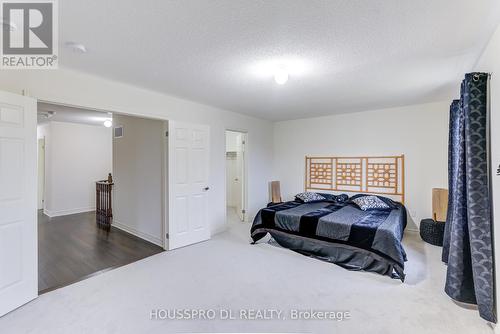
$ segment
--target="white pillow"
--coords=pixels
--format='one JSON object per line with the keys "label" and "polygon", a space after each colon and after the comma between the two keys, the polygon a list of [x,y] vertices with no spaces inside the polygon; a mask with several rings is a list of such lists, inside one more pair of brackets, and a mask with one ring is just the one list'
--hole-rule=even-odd
{"label": "white pillow", "polygon": [[296,195],[296,198],[304,202],[305,203],[316,201],[319,201],[326,200],[326,198],[314,192],[304,192]]}
{"label": "white pillow", "polygon": [[389,209],[390,207],[384,202],[376,196],[361,196],[363,197],[359,197],[352,200],[361,210],[365,211],[373,209]]}

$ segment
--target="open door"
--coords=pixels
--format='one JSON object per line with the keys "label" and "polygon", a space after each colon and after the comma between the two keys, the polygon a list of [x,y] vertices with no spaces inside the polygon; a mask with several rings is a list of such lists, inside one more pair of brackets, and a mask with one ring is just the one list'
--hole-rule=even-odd
{"label": "open door", "polygon": [[0,92],[0,317],[38,296],[37,264],[37,229],[36,218],[37,196],[37,153],[36,122],[37,108],[35,99],[8,93]]}
{"label": "open door", "polygon": [[170,250],[210,239],[210,232],[207,218],[208,214],[209,172],[209,126],[169,121],[168,158],[168,200],[169,204],[168,213],[169,218],[168,227],[169,238],[167,246]]}

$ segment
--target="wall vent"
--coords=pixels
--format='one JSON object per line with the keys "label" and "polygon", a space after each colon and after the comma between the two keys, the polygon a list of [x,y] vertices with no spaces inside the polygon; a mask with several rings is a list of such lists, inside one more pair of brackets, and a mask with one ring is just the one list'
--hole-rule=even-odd
{"label": "wall vent", "polygon": [[123,126],[119,126],[114,128],[114,138],[122,138],[123,136]]}

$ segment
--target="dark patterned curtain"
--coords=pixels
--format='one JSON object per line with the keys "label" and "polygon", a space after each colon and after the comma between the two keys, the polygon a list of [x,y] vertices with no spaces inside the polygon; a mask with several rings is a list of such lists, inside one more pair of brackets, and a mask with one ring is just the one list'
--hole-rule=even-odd
{"label": "dark patterned curtain", "polygon": [[485,73],[471,73],[466,75],[461,87],[461,101],[453,101],[450,110],[449,159],[449,188],[450,192],[442,258],[448,264],[445,291],[452,298],[461,302],[477,304],[481,317],[492,322],[496,322],[494,299],[494,283],[493,270],[491,208],[489,180],[489,163],[488,142],[489,138],[488,109],[488,87],[489,75]]}
{"label": "dark patterned curtain", "polygon": [[450,106],[449,129],[448,158],[448,176],[449,202],[447,214],[447,221],[450,222],[445,224],[445,229],[443,243],[442,261],[448,263],[450,243],[450,233],[451,223],[453,220],[453,212],[456,207],[452,204],[457,202],[455,200],[456,192],[456,186],[458,171],[458,167],[461,166],[458,162],[458,158],[460,153],[460,150],[463,146],[463,122],[463,110],[460,110],[460,100],[454,100]]}

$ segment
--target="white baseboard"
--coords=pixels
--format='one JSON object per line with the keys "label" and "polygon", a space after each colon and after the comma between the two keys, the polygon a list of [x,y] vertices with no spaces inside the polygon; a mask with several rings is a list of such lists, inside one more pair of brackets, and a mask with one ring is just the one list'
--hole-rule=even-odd
{"label": "white baseboard", "polygon": [[113,226],[128,233],[133,235],[150,242],[163,248],[163,240],[160,239],[147,233],[142,232],[135,229],[131,227],[119,222],[115,220],[113,220],[112,225]]}
{"label": "white baseboard", "polygon": [[61,216],[74,214],[88,212],[95,211],[95,207],[85,207],[87,208],[82,208],[70,209],[54,211],[45,209],[43,210],[44,214],[52,218],[52,217],[56,217]]}

